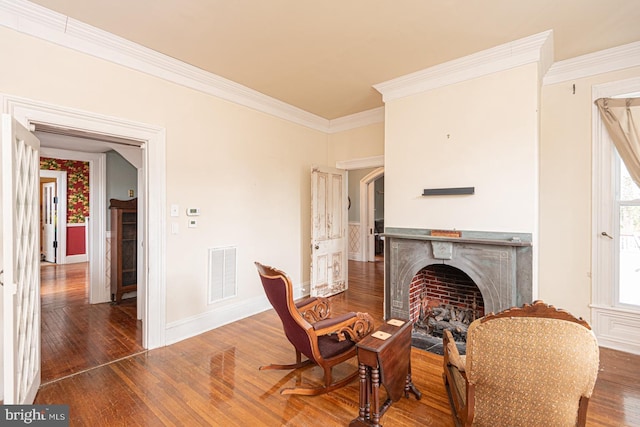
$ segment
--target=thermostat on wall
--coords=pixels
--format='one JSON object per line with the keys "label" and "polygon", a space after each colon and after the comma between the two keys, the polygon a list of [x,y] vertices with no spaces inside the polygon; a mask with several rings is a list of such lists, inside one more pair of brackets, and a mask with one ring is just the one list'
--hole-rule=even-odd
{"label": "thermostat on wall", "polygon": [[196,216],[200,215],[200,209],[198,208],[188,208],[186,212],[187,216]]}

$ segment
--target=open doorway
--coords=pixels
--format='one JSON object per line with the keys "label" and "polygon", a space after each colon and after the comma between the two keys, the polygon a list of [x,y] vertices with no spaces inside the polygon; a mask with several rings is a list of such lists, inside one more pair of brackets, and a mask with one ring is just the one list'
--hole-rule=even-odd
{"label": "open doorway", "polygon": [[66,177],[62,171],[46,171],[40,170],[40,177],[40,251],[42,263],[54,264],[58,263],[59,241],[59,229],[58,224],[67,220],[59,217],[63,210],[59,210],[60,192],[64,182],[66,184]]}
{"label": "open doorway", "polygon": [[384,239],[382,235],[384,231],[384,167],[370,167],[368,168],[350,169],[348,173],[349,205],[349,241],[348,245],[349,253],[349,259],[355,261],[383,261],[384,255]]}
{"label": "open doorway", "polygon": [[[48,264],[63,264],[77,262],[86,262],[88,248],[85,218],[89,215],[88,209],[89,179],[89,163],[84,161],[74,161],[53,159],[41,155],[40,162],[40,219],[41,231],[40,242],[41,260]],[[71,182],[75,183],[68,192],[68,178],[71,174]],[[67,193],[73,204],[69,213]]]}
{"label": "open doorway", "polygon": [[[374,173],[373,181],[366,181],[365,184],[367,188],[367,206],[368,204],[367,215],[373,223],[373,241],[369,235],[368,247],[369,253],[369,261],[384,261],[384,245],[385,241],[383,236],[384,230],[384,187],[384,170],[376,170]],[[373,247],[373,254],[370,253]],[[370,195],[373,191],[373,196]]]}
{"label": "open doorway", "polygon": [[[41,214],[43,227],[53,222],[56,256],[52,262],[44,263],[41,268],[42,352],[42,382],[46,383],[142,351],[142,312],[138,308],[137,292],[125,295],[125,299],[115,306],[105,299],[99,288],[110,287],[110,238],[110,223],[106,208],[108,199],[138,199],[138,168],[117,152],[118,144],[85,137],[50,133],[45,130],[35,132],[41,143],[41,171],[41,181],[47,181],[46,175],[61,174],[55,184],[62,203],[49,207],[47,191],[51,184],[42,182],[43,193]],[[88,237],[97,223],[106,225],[106,241],[88,243]],[[99,253],[102,245],[106,246],[104,264],[96,269],[87,253],[92,249]],[[142,168],[142,153],[139,147],[133,152],[128,145],[123,152],[133,162]],[[95,170],[97,163],[104,163],[104,179],[99,179]],[[138,264],[142,263],[142,251],[138,251]],[[57,244],[60,240],[67,242],[64,248]],[[91,271],[98,271],[99,277],[92,277]],[[45,253],[49,244],[44,242]]]}
{"label": "open doorway", "polygon": [[[2,95],[5,112],[14,117],[19,124],[33,130],[48,126],[51,130],[72,131],[76,136],[95,135],[117,141],[130,140],[140,144],[144,168],[144,172],[140,174],[139,182],[145,183],[143,188],[139,188],[139,213],[144,219],[144,227],[140,227],[139,235],[143,253],[142,278],[138,288],[138,312],[142,319],[142,340],[144,349],[151,349],[163,346],[166,342],[166,228],[166,130],[161,127],[105,115],[8,95]],[[105,232],[104,217],[95,217],[89,221],[89,257],[91,261],[90,276],[99,278],[104,276],[105,244],[99,244],[105,241]],[[89,297],[105,301],[110,301],[110,289],[101,284]],[[96,178],[104,181],[104,162],[104,156],[93,160]],[[105,201],[104,192],[97,202]],[[105,206],[101,211],[107,211]]]}
{"label": "open doorway", "polygon": [[376,287],[370,291],[383,293],[384,279],[384,242],[382,234],[384,230],[384,177],[383,156],[344,162],[339,162],[339,166],[348,170],[348,187],[350,204],[349,213],[349,240],[348,244],[349,256],[349,280],[355,283],[361,282],[366,276],[366,286]]}
{"label": "open doorway", "polygon": [[349,170],[349,198],[351,202],[349,213],[349,254],[351,260],[372,262],[377,261],[383,261],[384,255],[384,167]]}
{"label": "open doorway", "polygon": [[[166,345],[166,231],[165,227],[166,199],[166,130],[161,127],[104,115],[7,95],[0,95],[5,114],[12,116],[11,122],[21,127],[11,127],[22,133],[22,138],[31,142],[36,148],[41,143],[27,130],[36,131],[46,128],[55,131],[69,132],[79,136],[95,135],[117,141],[127,140],[136,141],[140,146],[144,167],[140,180],[145,185],[140,190],[140,214],[144,219],[144,226],[139,231],[143,256],[141,272],[143,280],[139,284],[138,301],[143,301],[143,305],[136,307],[142,318],[142,341],[144,349],[151,349]],[[104,286],[105,234],[104,215],[91,214],[89,223],[89,239],[90,277],[100,286],[91,285],[89,298],[93,302],[110,301],[110,289]],[[95,155],[91,169],[98,179],[104,181],[104,155]],[[29,351],[36,356],[35,363],[40,363],[40,339],[30,341]],[[91,205],[91,209],[103,212],[107,209],[95,206],[106,200],[102,192],[99,197],[93,197],[98,202]],[[18,344],[15,340],[4,347],[4,353],[8,354]],[[16,372],[8,374],[10,378],[4,377],[5,381],[16,381]],[[34,234],[33,245],[36,255],[39,248],[36,244],[37,234]],[[36,174],[30,173],[31,180]],[[32,217],[37,221],[37,214]]]}

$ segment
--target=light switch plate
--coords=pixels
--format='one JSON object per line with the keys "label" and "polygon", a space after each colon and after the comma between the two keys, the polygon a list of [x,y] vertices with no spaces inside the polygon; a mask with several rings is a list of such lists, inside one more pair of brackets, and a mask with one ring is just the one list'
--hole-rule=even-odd
{"label": "light switch plate", "polygon": [[179,205],[177,204],[172,204],[171,206],[170,215],[173,217],[178,217],[179,215]]}

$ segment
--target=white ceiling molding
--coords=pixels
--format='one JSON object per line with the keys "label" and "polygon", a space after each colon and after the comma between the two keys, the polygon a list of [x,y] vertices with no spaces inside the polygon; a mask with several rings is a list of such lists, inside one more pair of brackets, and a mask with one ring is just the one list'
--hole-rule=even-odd
{"label": "white ceiling molding", "polygon": [[[0,5],[0,25],[102,59],[274,116],[308,128],[327,133],[335,133],[384,121],[383,107],[331,120],[313,114],[234,82],[154,51],[25,0],[1,0]],[[544,76],[543,84],[547,85],[640,65],[640,41],[571,59],[553,63],[553,34],[550,30],[375,85],[375,89],[382,93],[384,102],[537,61],[540,67],[540,76]]]}
{"label": "white ceiling molding", "polygon": [[394,79],[372,86],[383,95],[383,100],[386,102],[468,80],[505,70],[535,62],[540,64],[541,77],[553,61],[553,31],[549,30],[544,32],[501,45]]}
{"label": "white ceiling molding", "polygon": [[268,114],[315,130],[329,132],[329,120],[305,111],[234,82],[185,63],[81,22],[24,0],[3,0],[0,4],[0,24],[19,32],[43,39],[126,67],[156,77]]}
{"label": "white ceiling molding", "polygon": [[377,108],[338,118],[330,121],[328,133],[332,134],[373,124],[384,122],[385,115],[384,112],[384,107],[379,107]]}
{"label": "white ceiling molding", "polygon": [[381,156],[377,156],[341,161],[336,161],[336,169],[354,170],[359,169],[371,168],[384,166],[384,155],[379,155]]}
{"label": "white ceiling molding", "polygon": [[544,85],[549,85],[619,70],[637,66],[640,66],[640,41],[624,45],[561,61],[554,63],[545,76],[543,81]]}

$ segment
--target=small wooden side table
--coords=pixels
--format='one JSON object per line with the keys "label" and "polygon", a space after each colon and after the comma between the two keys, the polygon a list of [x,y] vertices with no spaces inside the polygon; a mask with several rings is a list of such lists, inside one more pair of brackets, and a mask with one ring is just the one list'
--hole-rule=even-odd
{"label": "small wooden side table", "polygon": [[[356,344],[359,366],[360,391],[359,402],[359,416],[350,423],[350,427],[371,426],[381,426],[380,419],[393,402],[398,401],[403,395],[408,398],[412,392],[419,401],[421,394],[412,383],[410,362],[411,354],[411,338],[412,322],[399,319],[391,319],[384,324],[371,334]],[[384,386],[388,396],[385,402],[380,406],[380,383]]]}

